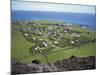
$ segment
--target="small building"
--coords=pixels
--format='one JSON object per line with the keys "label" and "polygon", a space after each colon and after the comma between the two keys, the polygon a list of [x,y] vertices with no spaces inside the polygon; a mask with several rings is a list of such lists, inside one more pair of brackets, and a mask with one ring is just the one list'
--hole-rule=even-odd
{"label": "small building", "polygon": [[29,34],[28,33],[24,33],[24,35],[26,38]]}
{"label": "small building", "polygon": [[80,35],[75,33],[72,33],[73,36],[80,37]]}
{"label": "small building", "polygon": [[56,41],[54,43],[56,44],[60,43]]}
{"label": "small building", "polygon": [[73,45],[75,43],[72,39],[71,42]]}
{"label": "small building", "polygon": [[42,43],[46,48],[47,44],[46,42],[45,42]]}

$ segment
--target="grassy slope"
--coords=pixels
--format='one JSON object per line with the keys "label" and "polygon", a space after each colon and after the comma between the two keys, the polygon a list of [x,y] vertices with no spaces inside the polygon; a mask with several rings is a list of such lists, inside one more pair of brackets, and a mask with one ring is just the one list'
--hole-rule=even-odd
{"label": "grassy slope", "polygon": [[[61,60],[65,58],[69,58],[70,56],[74,55],[78,57],[82,57],[91,56],[95,56],[95,52],[96,54],[95,49],[95,43],[91,43],[84,45],[83,45],[79,47],[81,48],[77,47],[70,49],[65,48],[59,49],[57,50],[56,48],[56,50],[57,52],[52,53],[48,54],[49,62],[54,62],[58,60]],[[21,60],[21,62],[28,63],[30,63],[33,59],[37,59],[44,63],[45,63],[45,59],[42,55],[38,54],[38,55],[28,57]]]}
{"label": "grassy slope", "polygon": [[[45,63],[46,61],[46,60],[43,56],[39,54],[32,56],[29,54],[29,49],[33,44],[32,43],[27,41],[27,39],[26,41],[24,37],[23,37],[21,32],[17,30],[12,30],[12,58],[23,58],[19,60],[24,63],[32,63],[30,62],[34,59],[36,59],[40,60],[40,61]],[[50,62],[54,62],[58,60],[61,60],[65,58],[69,58],[72,54],[73,55],[80,57],[88,56],[95,55],[96,51],[95,53],[96,49],[95,48],[95,43],[87,43],[89,44],[81,45],[79,49],[79,47],[74,47],[76,48],[69,49],[65,47],[66,48],[59,48],[54,50],[55,52],[56,50],[56,52],[48,54],[48,57]],[[78,27],[74,27],[75,31],[85,32],[86,30],[85,29],[81,29]],[[88,35],[85,33],[81,34],[90,38],[93,37],[94,37],[95,33],[92,34],[94,35],[90,34],[92,35]]]}
{"label": "grassy slope", "polygon": [[61,21],[57,21],[49,20],[50,21],[46,20],[16,20],[19,22],[25,22],[23,23],[28,22],[32,22],[44,24],[54,24],[58,23],[61,24],[65,22]]}
{"label": "grassy slope", "polygon": [[32,47],[32,43],[31,43],[27,41],[26,40],[22,35],[20,31],[16,30],[12,30],[12,57],[15,58],[19,58],[23,57],[27,55],[29,55],[29,49],[31,45]]}
{"label": "grassy slope", "polygon": [[[60,60],[66,58],[68,58],[73,55],[79,57],[84,57],[88,56],[95,55],[96,51],[95,53],[95,44],[93,43],[88,43],[90,44],[81,45],[79,49],[79,47],[77,47],[70,49],[65,49],[67,48],[59,49],[63,51],[56,52],[56,54],[54,53],[50,54],[49,57],[49,58],[53,58],[49,60],[52,61]],[[55,55],[57,54],[57,56]]]}

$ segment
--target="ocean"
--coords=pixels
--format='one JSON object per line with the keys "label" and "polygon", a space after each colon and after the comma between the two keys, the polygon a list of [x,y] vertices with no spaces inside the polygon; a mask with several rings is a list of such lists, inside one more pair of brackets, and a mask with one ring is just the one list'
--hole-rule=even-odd
{"label": "ocean", "polygon": [[54,12],[40,11],[23,11],[19,10],[21,11],[17,10],[12,10],[11,15],[11,20],[47,20],[60,21],[64,21],[65,23],[69,22],[77,24],[84,25],[91,28],[91,29],[95,29],[96,27],[96,15],[94,14],[78,13],[74,13],[70,12],[72,13],[66,12]]}

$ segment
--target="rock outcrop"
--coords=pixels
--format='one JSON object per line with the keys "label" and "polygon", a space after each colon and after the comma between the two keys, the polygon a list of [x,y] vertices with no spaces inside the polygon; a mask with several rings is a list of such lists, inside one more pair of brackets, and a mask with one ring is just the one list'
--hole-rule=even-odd
{"label": "rock outcrop", "polygon": [[96,67],[96,65],[95,56],[85,57],[80,58],[73,56],[68,59],[65,59],[61,61],[58,61],[54,63],[45,64],[41,63],[40,62],[35,60],[34,63],[32,60],[32,63],[28,64],[24,64],[17,61],[14,61],[13,59],[12,64],[11,70],[12,68],[11,73],[12,75],[19,74],[35,73],[48,72],[55,72],[66,71],[81,70],[95,69]]}

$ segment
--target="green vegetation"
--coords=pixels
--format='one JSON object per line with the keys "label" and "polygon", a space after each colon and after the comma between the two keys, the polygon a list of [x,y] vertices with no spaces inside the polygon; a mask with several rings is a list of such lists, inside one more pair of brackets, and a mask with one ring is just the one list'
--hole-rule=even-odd
{"label": "green vegetation", "polygon": [[44,63],[51,62],[55,62],[59,60],[63,60],[63,59],[71,57],[72,55],[80,57],[95,56],[96,51],[95,42],[96,38],[95,36],[95,32],[88,29],[79,25],[74,25],[70,23],[58,22],[42,20],[43,21],[29,20],[19,20],[15,22],[12,22],[12,49],[11,53],[12,55],[12,59],[15,59],[20,61],[21,62],[26,63],[30,63],[35,59],[39,60]]}
{"label": "green vegetation", "polygon": [[26,56],[24,55],[29,55],[29,51],[28,51],[30,47],[30,46],[34,45],[30,42],[29,42],[23,37],[21,32],[17,30],[13,29],[15,30],[12,30],[12,45],[11,49],[12,47],[11,53],[12,51],[12,57],[15,58],[20,58]]}

